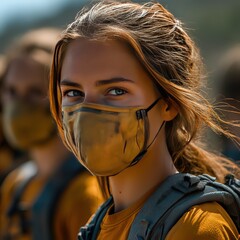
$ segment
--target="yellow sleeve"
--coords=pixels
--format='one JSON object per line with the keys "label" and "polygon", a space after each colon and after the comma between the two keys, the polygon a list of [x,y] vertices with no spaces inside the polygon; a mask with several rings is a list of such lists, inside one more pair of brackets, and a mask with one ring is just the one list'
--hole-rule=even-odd
{"label": "yellow sleeve", "polygon": [[79,231],[81,226],[85,225],[91,216],[97,209],[103,201],[103,199],[96,178],[88,173],[89,172],[84,172],[78,176],[72,181],[63,194],[59,200],[54,217],[54,231],[56,239],[60,240],[73,239],[77,239],[77,235]]}
{"label": "yellow sleeve", "polygon": [[215,202],[210,202],[212,203],[207,203],[199,205],[193,207],[181,217],[181,218],[170,231],[167,236],[165,240],[185,240],[189,239],[200,240],[237,240],[239,235],[236,227],[231,219],[227,213],[219,204]]}
{"label": "yellow sleeve", "polygon": [[1,240],[1,236],[7,232],[9,230],[7,228],[8,224],[6,216],[9,205],[12,201],[12,197],[15,190],[15,188],[18,182],[18,176],[19,172],[18,169],[16,169],[8,175],[2,184],[0,190],[0,238]]}

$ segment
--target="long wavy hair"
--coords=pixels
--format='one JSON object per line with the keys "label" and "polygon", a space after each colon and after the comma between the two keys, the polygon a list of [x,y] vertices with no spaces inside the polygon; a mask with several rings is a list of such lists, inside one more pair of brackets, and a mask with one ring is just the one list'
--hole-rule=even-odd
{"label": "long wavy hair", "polygon": [[[239,176],[240,172],[238,166],[223,157],[219,156],[204,149],[202,145],[200,137],[204,127],[209,127],[214,131],[232,138],[236,137],[220,126],[223,121],[215,112],[212,106],[201,93],[203,80],[202,75],[202,64],[199,52],[192,40],[183,28],[181,22],[177,19],[159,3],[152,3],[140,4],[129,2],[105,1],[101,1],[86,9],[81,10],[76,17],[75,21],[68,25],[67,29],[63,32],[61,40],[56,45],[51,71],[50,84],[50,99],[52,112],[58,126],[60,134],[64,140],[63,133],[61,107],[61,94],[59,85],[63,60],[68,46],[74,40],[80,38],[102,41],[112,39],[121,41],[128,45],[142,65],[149,74],[165,100],[173,102],[178,106],[179,115],[166,124],[166,139],[168,148],[175,165],[180,172],[188,172],[194,174],[208,173],[213,176],[216,176],[219,181],[224,181],[224,176],[230,171]],[[109,195],[108,184],[108,179],[105,177],[99,177],[99,181],[103,191],[107,196]]]}

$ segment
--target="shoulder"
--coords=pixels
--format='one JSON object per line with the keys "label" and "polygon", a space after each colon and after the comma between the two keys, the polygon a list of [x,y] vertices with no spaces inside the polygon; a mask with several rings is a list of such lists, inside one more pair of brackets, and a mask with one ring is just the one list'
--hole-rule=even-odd
{"label": "shoulder", "polygon": [[84,207],[91,206],[95,209],[102,201],[102,197],[100,189],[96,178],[88,173],[89,172],[81,172],[80,174],[74,177],[67,187],[63,193],[61,197],[61,199],[59,199],[58,208],[61,209],[61,212],[72,213],[73,206],[79,209],[84,209]]}
{"label": "shoulder", "polygon": [[[81,172],[80,174],[74,177],[65,190],[58,201],[55,213],[54,220],[54,228],[56,239],[74,239],[79,231],[79,228],[85,224],[90,217],[97,209],[103,200],[99,186],[96,178],[87,172]],[[66,226],[63,229],[62,226]]]}
{"label": "shoulder", "polygon": [[2,192],[9,192],[14,191],[14,190],[18,184],[22,182],[23,180],[28,178],[33,175],[36,171],[36,167],[37,168],[35,163],[31,161],[24,163],[9,173],[6,177],[2,185]]}
{"label": "shoulder", "polygon": [[194,238],[194,240],[210,239],[213,240],[223,239],[228,240],[238,239],[238,232],[233,222],[227,213],[222,206],[215,202],[206,203],[194,206],[187,212],[186,212],[170,231],[167,236],[166,240],[170,240],[178,238],[179,239],[189,239],[189,237]]}
{"label": "shoulder", "polygon": [[63,196],[67,197],[67,195],[73,196],[74,193],[75,197],[84,195],[85,196],[95,196],[93,197],[99,196],[100,192],[100,187],[99,189],[98,183],[96,177],[92,176],[92,175],[85,171],[83,172],[82,172],[73,178],[66,189],[63,195]]}

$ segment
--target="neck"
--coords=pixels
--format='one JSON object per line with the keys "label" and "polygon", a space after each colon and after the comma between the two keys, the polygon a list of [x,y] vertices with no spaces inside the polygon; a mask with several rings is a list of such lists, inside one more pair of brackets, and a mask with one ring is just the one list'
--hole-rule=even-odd
{"label": "neck", "polygon": [[67,149],[65,147],[61,140],[58,136],[54,137],[44,145],[38,146],[30,150],[30,155],[37,165],[38,169],[38,176],[41,177],[46,178],[53,174],[59,166],[66,158],[69,153]]}
{"label": "neck", "polygon": [[153,148],[156,148],[158,144],[153,144],[156,146],[152,146],[143,158],[135,165],[126,169],[117,175],[109,178],[110,189],[114,200],[115,212],[117,212],[129,207],[136,202],[146,194],[149,193],[151,194],[159,185],[162,182],[169,176],[175,174],[177,171],[174,165],[171,157],[168,151],[166,146],[159,151]]}

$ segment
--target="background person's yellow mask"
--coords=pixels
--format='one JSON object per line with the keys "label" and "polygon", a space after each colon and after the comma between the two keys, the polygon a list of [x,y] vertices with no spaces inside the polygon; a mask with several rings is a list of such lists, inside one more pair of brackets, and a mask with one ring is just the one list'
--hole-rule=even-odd
{"label": "background person's yellow mask", "polygon": [[52,117],[50,111],[48,103],[35,104],[26,102],[17,99],[15,100],[11,100],[4,104],[3,111],[3,123],[4,133],[9,143],[15,147],[20,149],[27,150],[33,147],[38,145],[45,144],[50,139],[57,133],[56,126]]}

